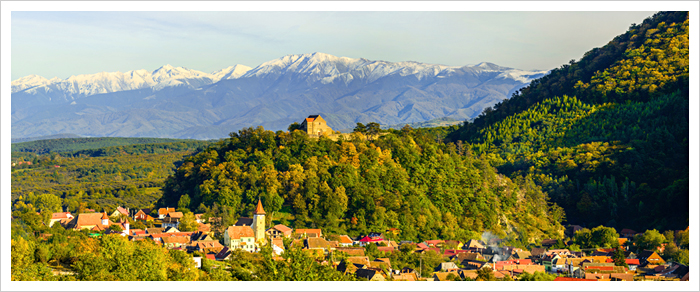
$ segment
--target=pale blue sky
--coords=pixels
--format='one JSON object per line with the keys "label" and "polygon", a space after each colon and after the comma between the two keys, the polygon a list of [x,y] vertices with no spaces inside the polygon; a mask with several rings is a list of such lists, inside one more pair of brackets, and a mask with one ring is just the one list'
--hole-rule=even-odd
{"label": "pale blue sky", "polygon": [[556,68],[572,59],[578,60],[587,50],[604,45],[615,36],[624,33],[632,23],[640,23],[655,12],[23,12],[13,11],[11,15],[12,80],[31,74],[65,79],[72,75],[141,69],[152,71],[165,64],[210,72],[237,64],[254,67],[264,62],[290,54],[321,52],[339,56],[391,61],[411,61],[458,66],[487,62],[514,68],[546,70]]}

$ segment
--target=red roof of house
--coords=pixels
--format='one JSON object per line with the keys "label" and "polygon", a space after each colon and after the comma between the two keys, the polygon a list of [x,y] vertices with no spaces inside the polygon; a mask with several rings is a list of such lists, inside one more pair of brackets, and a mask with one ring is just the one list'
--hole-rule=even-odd
{"label": "red roof of house", "polygon": [[347,235],[343,235],[339,236],[339,242],[345,244],[352,244],[353,242],[353,240]]}
{"label": "red roof of house", "polygon": [[558,277],[553,280],[555,281],[595,281],[597,280],[589,279],[584,279],[568,277]]}
{"label": "red roof of house", "polygon": [[425,249],[430,248],[424,243],[420,243],[416,245],[418,246],[416,247],[423,249]]}
{"label": "red roof of house", "polygon": [[379,242],[384,241],[380,238],[371,238],[368,236],[366,236],[359,241],[361,242]]}
{"label": "red roof of house", "polygon": [[444,256],[452,256],[461,253],[469,253],[470,251],[471,250],[466,250],[452,249],[449,249],[445,250]]}
{"label": "red roof of house", "polygon": [[292,229],[282,224],[277,224],[279,225],[275,225],[273,228],[279,231],[284,233],[293,231],[292,230]]}
{"label": "red roof of house", "polygon": [[444,240],[426,240],[425,242],[429,245],[434,245],[442,243],[444,243]]}
{"label": "red roof of house", "polygon": [[[60,212],[58,213],[52,213],[52,218],[50,219],[61,219],[68,218],[72,217],[72,214],[69,212]],[[70,217],[67,215],[71,215]]]}
{"label": "red roof of house", "polygon": [[216,260],[215,258],[215,254],[206,254],[206,258],[212,260]]}
{"label": "red roof of house", "polygon": [[109,218],[106,212],[104,212],[101,218],[102,219],[109,219]]}
{"label": "red roof of house", "polygon": [[625,259],[625,262],[629,265],[638,265],[640,264],[639,259]]}

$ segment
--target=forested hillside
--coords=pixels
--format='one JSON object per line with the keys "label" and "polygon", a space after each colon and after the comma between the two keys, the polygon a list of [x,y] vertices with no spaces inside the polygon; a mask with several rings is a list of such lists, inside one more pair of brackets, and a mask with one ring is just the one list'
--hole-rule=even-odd
{"label": "forested hillside", "polygon": [[532,176],[554,201],[565,209],[569,223],[593,226],[601,224],[623,228],[650,229],[681,229],[688,225],[689,109],[688,74],[689,70],[688,43],[688,12],[660,12],[638,25],[632,25],[627,33],[619,36],[602,48],[591,50],[578,62],[572,62],[535,81],[508,100],[485,112],[472,123],[466,123],[448,136],[448,140],[468,142],[476,154],[487,156],[492,164],[509,177]]}
{"label": "forested hillside", "polygon": [[225,220],[232,224],[237,216],[250,216],[259,197],[269,215],[284,209],[291,210],[295,219],[291,222],[282,222],[296,228],[309,227],[323,228],[324,232],[357,235],[373,231],[380,232],[392,227],[402,229],[402,238],[409,240],[422,240],[437,238],[466,240],[480,237],[485,229],[508,239],[515,244],[523,245],[544,237],[561,236],[562,228],[559,222],[563,215],[561,208],[548,203],[546,195],[535,185],[530,177],[511,179],[498,174],[488,161],[473,155],[467,147],[437,142],[433,135],[407,127],[400,131],[393,131],[371,142],[358,136],[351,141],[333,141],[326,138],[312,139],[300,131],[276,133],[259,128],[244,129],[231,134],[231,138],[185,160],[173,177],[166,181],[160,206],[176,206],[202,212],[216,204]]}

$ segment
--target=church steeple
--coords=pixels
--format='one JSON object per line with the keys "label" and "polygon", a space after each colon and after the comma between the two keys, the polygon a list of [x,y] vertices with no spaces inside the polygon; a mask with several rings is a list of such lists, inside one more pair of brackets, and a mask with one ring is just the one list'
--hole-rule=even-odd
{"label": "church steeple", "polygon": [[253,226],[251,226],[254,232],[255,240],[261,244],[266,244],[265,237],[265,212],[262,205],[260,198],[259,199],[256,209],[253,214]]}
{"label": "church steeple", "polygon": [[260,215],[258,214],[264,215],[266,214],[261,203],[260,197],[256,208],[254,215]]}

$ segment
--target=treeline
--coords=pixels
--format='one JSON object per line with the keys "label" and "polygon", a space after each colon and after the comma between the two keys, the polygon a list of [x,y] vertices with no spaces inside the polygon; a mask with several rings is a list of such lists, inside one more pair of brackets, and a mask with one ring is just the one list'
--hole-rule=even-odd
{"label": "treeline", "polygon": [[[73,156],[85,155],[90,156],[108,156],[120,153],[134,154],[135,153],[162,153],[170,151],[175,151],[194,150],[200,147],[208,145],[211,142],[198,140],[159,138],[136,138],[114,137],[99,137],[95,138],[70,138],[50,139],[11,144],[12,152],[31,152],[39,155],[53,152]],[[140,144],[151,144],[149,145],[138,145]]]}
{"label": "treeline", "polygon": [[567,213],[567,221],[573,224],[593,226],[602,225],[638,229],[682,229],[688,226],[689,204],[688,173],[689,167],[688,12],[660,12],[640,25],[633,25],[627,33],[617,37],[603,48],[590,51],[578,62],[572,62],[535,81],[512,98],[497,105],[495,110],[486,112],[472,123],[466,123],[447,137],[452,141],[466,141],[477,155],[484,155],[501,172],[512,178],[530,176]]}
{"label": "treeline", "polygon": [[546,196],[530,177],[511,179],[497,174],[487,160],[474,156],[467,147],[437,142],[434,136],[406,127],[400,131],[391,131],[370,142],[358,134],[350,141],[333,141],[327,138],[311,139],[301,131],[273,133],[260,127],[244,129],[200,153],[187,158],[174,175],[166,181],[158,206],[177,206],[201,212],[216,203],[221,212],[230,214],[232,224],[237,216],[250,216],[260,197],[268,214],[279,212],[284,207],[293,213],[294,222],[285,222],[296,228],[322,228],[329,233],[357,235],[375,231],[381,232],[391,227],[402,229],[402,239],[421,240],[438,238],[466,240],[479,237],[484,230],[489,230],[504,237],[510,235],[515,244],[524,245],[544,236],[560,235],[563,213],[560,208],[549,203]]}

